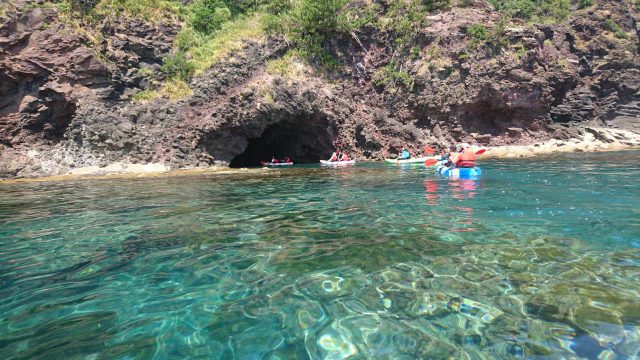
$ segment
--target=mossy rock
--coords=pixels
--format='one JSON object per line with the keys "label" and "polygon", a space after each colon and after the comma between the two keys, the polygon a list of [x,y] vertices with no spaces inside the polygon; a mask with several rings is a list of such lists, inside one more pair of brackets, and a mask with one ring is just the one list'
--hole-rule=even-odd
{"label": "mossy rock", "polygon": [[554,246],[547,246],[543,247],[536,247],[534,250],[537,258],[533,261],[538,263],[553,262],[565,262],[577,260],[578,256],[562,248]]}
{"label": "mossy rock", "polygon": [[626,296],[615,290],[615,288],[608,288],[605,284],[587,283],[562,283],[555,286],[551,291],[552,294],[558,297],[577,297],[580,302],[585,302],[594,301],[612,307],[626,302]]}
{"label": "mossy rock", "polygon": [[501,264],[507,264],[514,260],[521,261],[529,262],[534,256],[534,252],[529,249],[504,248],[500,249],[498,254],[496,257]]}
{"label": "mossy rock", "polygon": [[624,337],[624,332],[623,323],[619,313],[611,310],[589,305],[585,305],[575,309],[572,315],[572,321],[581,329],[595,334],[606,335],[607,340],[615,341],[617,339]]}
{"label": "mossy rock", "polygon": [[553,321],[562,322],[569,313],[571,307],[574,302],[574,297],[559,298],[553,294],[547,293],[540,294],[537,294],[531,297],[525,304],[525,311],[531,315],[547,321]]}
{"label": "mossy rock", "polygon": [[635,301],[629,302],[622,304],[619,308],[620,313],[623,320],[625,324],[631,324],[636,326],[640,326],[640,299]]}
{"label": "mossy rock", "polygon": [[577,261],[572,262],[571,265],[575,268],[579,270],[592,272],[599,273],[604,272],[603,263],[595,260],[595,259],[599,259],[594,256],[584,256]]}
{"label": "mossy rock", "polygon": [[508,280],[512,283],[514,287],[520,287],[524,285],[531,285],[537,282],[540,278],[540,277],[534,274],[528,273],[524,272],[526,273],[513,273],[508,275]]}
{"label": "mossy rock", "polygon": [[482,266],[470,264],[465,264],[460,268],[459,273],[463,278],[470,281],[475,283],[479,283],[492,278],[496,276],[496,274],[490,271],[488,271],[484,268]]}

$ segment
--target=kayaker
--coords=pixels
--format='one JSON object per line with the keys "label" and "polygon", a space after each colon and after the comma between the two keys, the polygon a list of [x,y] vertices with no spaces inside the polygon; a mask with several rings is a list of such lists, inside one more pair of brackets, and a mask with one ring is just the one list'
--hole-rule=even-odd
{"label": "kayaker", "polygon": [[328,160],[330,162],[334,162],[339,161],[339,157],[338,157],[341,151],[337,150],[333,152],[331,156]]}
{"label": "kayaker", "polygon": [[290,163],[291,161],[290,157],[285,157],[284,162],[286,163]]}
{"label": "kayaker", "polygon": [[458,155],[457,149],[455,145],[451,145],[449,148],[449,152],[447,155],[446,153],[441,157],[441,161],[446,161],[445,166],[450,167],[452,167],[455,163],[454,161]]}
{"label": "kayaker", "polygon": [[407,149],[403,146],[401,149],[400,153],[398,155],[398,160],[405,160],[410,158],[411,156]]}
{"label": "kayaker", "polygon": [[277,158],[274,157],[276,156],[272,156],[272,158],[271,163],[276,164],[280,162]]}
{"label": "kayaker", "polygon": [[462,149],[461,153],[459,153],[454,162],[455,165],[460,168],[471,168],[475,166],[476,156],[472,148],[469,144],[462,144]]}
{"label": "kayaker", "polygon": [[347,154],[346,153],[342,153],[342,154],[339,161],[348,161],[350,160]]}

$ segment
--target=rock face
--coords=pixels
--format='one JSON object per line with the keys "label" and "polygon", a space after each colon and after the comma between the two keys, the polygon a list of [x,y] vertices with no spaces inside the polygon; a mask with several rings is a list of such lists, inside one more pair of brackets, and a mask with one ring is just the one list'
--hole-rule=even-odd
{"label": "rock face", "polygon": [[[161,98],[144,103],[131,102],[130,95],[152,86],[152,79],[158,79],[162,58],[170,53],[178,24],[155,24],[126,18],[101,24],[97,29],[103,40],[92,42],[83,32],[64,24],[55,9],[34,8],[12,12],[0,20],[0,178],[62,174],[75,167],[102,166],[115,162],[162,163],[173,168],[218,165],[248,166],[273,156],[289,156],[298,162],[315,162],[339,146],[358,159],[380,159],[396,152],[403,144],[417,153],[424,143],[445,145],[462,141],[491,146],[528,144],[553,138],[568,139],[584,132],[586,126],[610,127],[640,132],[640,76],[637,13],[626,1],[606,1],[583,10],[561,24],[531,26],[517,21],[502,30],[503,43],[499,49],[472,42],[466,34],[468,27],[479,22],[495,28],[501,16],[484,4],[429,14],[429,26],[418,33],[417,55],[398,61],[388,45],[392,42],[388,34],[366,27],[358,38],[345,36],[332,44],[339,62],[338,70],[328,78],[302,63],[293,64],[305,68],[303,76],[273,75],[266,70],[266,62],[282,57],[288,51],[286,42],[271,38],[247,42],[242,50],[234,52],[189,83],[194,95],[176,102]],[[410,87],[395,81],[384,86],[375,78],[391,61],[400,62],[399,68],[413,80]],[[606,19],[613,19],[626,32],[626,39],[618,39],[603,27]]]}

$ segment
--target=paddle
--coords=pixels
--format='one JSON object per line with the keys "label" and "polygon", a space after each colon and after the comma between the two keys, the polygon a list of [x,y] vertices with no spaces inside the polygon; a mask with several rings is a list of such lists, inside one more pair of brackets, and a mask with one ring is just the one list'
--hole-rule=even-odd
{"label": "paddle", "polygon": [[484,151],[485,153],[487,149],[481,149],[476,152],[475,153],[476,155],[480,155],[484,153]]}

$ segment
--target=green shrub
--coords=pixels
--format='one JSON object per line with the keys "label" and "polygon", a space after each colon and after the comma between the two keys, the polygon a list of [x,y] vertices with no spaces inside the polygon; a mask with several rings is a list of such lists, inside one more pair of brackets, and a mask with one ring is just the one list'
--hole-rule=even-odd
{"label": "green shrub", "polygon": [[511,16],[520,18],[525,19],[529,19],[533,17],[536,11],[536,5],[535,1],[529,0],[490,0],[490,2],[494,7],[497,10]]}
{"label": "green shrub", "polygon": [[579,0],[578,3],[578,7],[579,9],[583,9],[589,7],[593,5],[593,0]]}
{"label": "green shrub", "polygon": [[165,57],[161,69],[168,77],[178,79],[185,80],[194,74],[195,68],[193,64],[188,60],[186,54],[180,51],[175,54],[171,56]]}
{"label": "green shrub", "polygon": [[419,46],[415,46],[411,48],[411,57],[413,60],[417,60],[420,59],[421,52],[421,48]]}
{"label": "green shrub", "polygon": [[474,24],[470,26],[469,26],[466,31],[467,35],[473,40],[471,41],[485,41],[487,40],[488,32],[487,28],[483,25],[481,24]]}
{"label": "green shrub", "polygon": [[567,17],[571,10],[571,1],[578,2],[588,2],[592,0],[489,0],[495,9],[510,16],[528,20],[533,20],[537,22],[561,21]]}
{"label": "green shrub", "polygon": [[326,0],[322,1],[312,0],[300,0],[299,4],[294,10],[291,15],[291,33],[293,40],[300,49],[301,53],[308,57],[314,57],[320,59],[323,64],[331,66],[335,64],[335,59],[325,50],[325,43],[327,39],[331,38],[348,29],[348,22],[343,11],[349,0]]}
{"label": "green shrub", "polygon": [[261,26],[264,31],[269,34],[287,35],[287,16],[284,14],[278,15],[269,13],[264,15],[261,22]]}
{"label": "green shrub", "polygon": [[518,62],[520,61],[527,56],[528,51],[526,47],[522,42],[519,42],[514,45],[515,53],[514,52],[515,57]]}
{"label": "green shrub", "polygon": [[570,14],[571,8],[571,4],[570,0],[550,0],[542,2],[537,16],[543,20],[548,19],[558,21],[565,19]]}
{"label": "green shrub", "polygon": [[202,44],[205,36],[200,33],[194,29],[190,26],[185,26],[176,36],[174,43],[175,47],[180,51],[184,52],[192,48],[197,47]]}
{"label": "green shrub", "polygon": [[133,95],[131,99],[134,102],[142,102],[150,100],[158,97],[158,91],[152,90],[142,90]]}
{"label": "green shrub", "polygon": [[420,0],[412,0],[408,1],[402,0],[392,0],[386,12],[385,16],[381,17],[378,22],[378,27],[384,31],[391,31],[395,36],[394,42],[397,47],[405,50],[413,45],[415,38],[418,33],[426,24],[427,6]]}
{"label": "green shrub", "polygon": [[58,10],[59,12],[64,14],[68,14],[73,10],[72,8],[72,4],[68,1],[64,0],[57,4]]}
{"label": "green shrub", "polygon": [[610,19],[606,19],[604,23],[604,25],[605,29],[609,31],[614,33],[615,37],[619,39],[625,39],[627,36],[626,32],[624,32],[620,25],[615,22],[614,20]]}
{"label": "green shrub", "polygon": [[491,29],[487,29],[483,24],[473,24],[467,28],[466,32],[470,39],[469,43],[471,49],[475,48],[480,45],[486,45],[486,49],[490,54],[494,55],[498,53],[504,48],[508,47],[509,42],[506,36],[506,26],[504,20],[499,20]]}
{"label": "green shrub", "polygon": [[271,0],[266,4],[264,6],[265,9],[268,13],[277,15],[285,13],[293,8],[292,0]]}
{"label": "green shrub", "polygon": [[200,0],[191,5],[191,24],[195,30],[204,34],[210,34],[220,28],[222,24],[230,20],[231,18],[231,11],[222,0]]}
{"label": "green shrub", "polygon": [[301,34],[315,34],[327,36],[343,30],[344,20],[342,10],[349,0],[326,0],[322,1],[312,0],[301,0],[300,4],[294,13],[294,20],[297,26],[296,31]]}
{"label": "green shrub", "polygon": [[397,84],[403,84],[407,89],[412,90],[414,85],[414,80],[412,76],[407,72],[401,69],[395,61],[391,61],[384,67],[380,69],[374,73],[374,81],[377,86],[382,86],[388,90],[396,87]]}
{"label": "green shrub", "polygon": [[506,36],[506,26],[505,21],[502,19],[496,23],[495,23],[491,30],[488,34],[486,42],[490,49],[493,54],[497,54],[498,53],[509,45],[509,42]]}
{"label": "green shrub", "polygon": [[449,7],[450,5],[450,0],[422,0],[423,4],[427,9],[428,11],[432,11],[441,9],[445,9]]}

